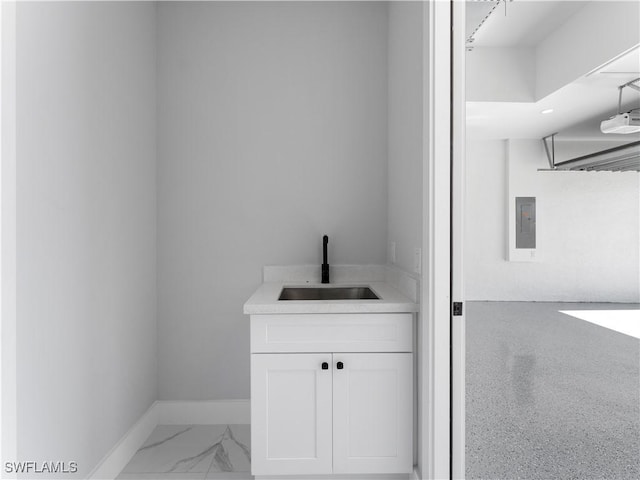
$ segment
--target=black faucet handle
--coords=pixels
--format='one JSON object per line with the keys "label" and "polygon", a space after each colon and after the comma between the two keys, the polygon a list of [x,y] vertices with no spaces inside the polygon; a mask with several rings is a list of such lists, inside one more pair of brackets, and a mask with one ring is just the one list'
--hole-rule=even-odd
{"label": "black faucet handle", "polygon": [[324,234],[323,239],[323,261],[321,271],[321,283],[325,284],[329,282],[329,275],[328,252],[328,236]]}

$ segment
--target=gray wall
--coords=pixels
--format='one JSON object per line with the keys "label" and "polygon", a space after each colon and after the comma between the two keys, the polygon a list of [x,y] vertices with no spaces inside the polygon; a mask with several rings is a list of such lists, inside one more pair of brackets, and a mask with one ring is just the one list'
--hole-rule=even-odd
{"label": "gray wall", "polygon": [[[423,70],[424,40],[424,5],[420,2],[391,2],[389,6],[388,53],[388,241],[396,244],[396,266],[407,272],[414,272],[415,262],[414,250],[422,247],[423,210],[422,205],[423,183],[423,114],[426,107],[424,95],[425,81]],[[416,371],[418,382],[416,396],[416,426],[420,422],[426,402],[420,396],[423,374]],[[426,439],[422,438],[420,430],[416,427],[416,440],[414,444],[414,460],[416,464],[422,460],[418,453],[425,450]],[[418,330],[416,334],[418,343],[418,354],[422,356],[422,315],[417,313]],[[420,369],[421,359],[416,358],[416,369]],[[426,474],[426,465],[420,465],[420,470]],[[423,277],[414,273],[417,278]]]}
{"label": "gray wall", "polygon": [[[469,141],[467,145],[466,178],[465,286],[467,300],[570,301],[601,302],[640,302],[640,253],[637,248],[640,241],[640,175],[635,172],[538,172],[537,168],[547,168],[548,164],[540,139],[530,140],[513,140]],[[536,262],[507,262],[507,191],[509,187],[515,196],[536,196]]]}
{"label": "gray wall", "polygon": [[423,5],[419,2],[394,2],[389,5],[388,70],[388,240],[396,243],[396,265],[408,272],[414,272],[415,262],[415,248],[422,248],[422,173],[423,151],[423,90],[424,86],[423,71]]}
{"label": "gray wall", "polygon": [[26,3],[17,4],[17,341],[18,460],[77,461],[82,479],[157,398],[156,364],[155,221],[155,6],[150,3]]}
{"label": "gray wall", "polygon": [[158,154],[158,287],[159,399],[184,400],[249,398],[249,350],[248,317],[242,314],[242,305],[261,282],[261,270],[264,264],[320,264],[322,234],[329,234],[329,263],[378,264],[385,263],[387,230],[387,4],[354,2],[202,3],[161,3],[158,8]]}

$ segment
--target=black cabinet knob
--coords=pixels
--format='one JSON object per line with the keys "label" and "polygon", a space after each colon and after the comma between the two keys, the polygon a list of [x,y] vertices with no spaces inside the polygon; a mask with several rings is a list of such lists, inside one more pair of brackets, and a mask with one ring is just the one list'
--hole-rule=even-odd
{"label": "black cabinet knob", "polygon": [[343,370],[344,366],[343,362],[339,362],[341,361],[337,362],[337,369],[341,370],[342,368]]}
{"label": "black cabinet knob", "polygon": [[324,370],[327,370],[329,367],[328,363],[326,362],[322,362],[321,368]]}

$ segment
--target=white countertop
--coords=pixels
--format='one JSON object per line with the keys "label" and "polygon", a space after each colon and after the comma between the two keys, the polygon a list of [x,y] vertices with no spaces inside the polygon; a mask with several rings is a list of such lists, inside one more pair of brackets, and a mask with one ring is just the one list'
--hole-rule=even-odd
{"label": "white countertop", "polygon": [[[419,306],[387,283],[383,282],[365,282],[320,284],[300,282],[264,282],[244,305],[244,314],[293,314],[316,313],[398,313],[417,312]],[[297,301],[291,300],[279,301],[278,298],[283,287],[325,287],[348,286],[369,286],[380,298],[376,300],[307,300]]]}

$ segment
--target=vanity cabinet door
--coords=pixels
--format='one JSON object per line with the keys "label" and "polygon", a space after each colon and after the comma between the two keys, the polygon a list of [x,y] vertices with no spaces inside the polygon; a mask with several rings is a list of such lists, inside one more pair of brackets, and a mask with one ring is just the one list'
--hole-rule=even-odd
{"label": "vanity cabinet door", "polygon": [[413,403],[412,353],[363,353],[351,354],[335,353],[333,357],[333,386],[334,390],[333,417],[333,473],[398,473],[411,472],[413,467],[413,427],[412,423]]}
{"label": "vanity cabinet door", "polygon": [[297,474],[323,474],[332,473],[332,354],[251,354],[251,395],[252,475]]}

